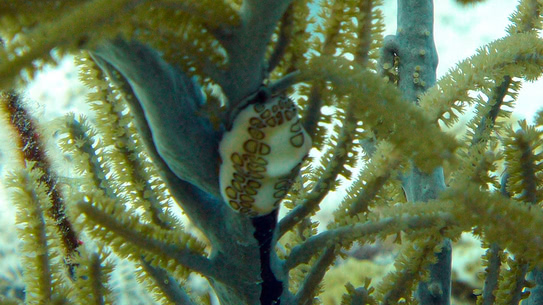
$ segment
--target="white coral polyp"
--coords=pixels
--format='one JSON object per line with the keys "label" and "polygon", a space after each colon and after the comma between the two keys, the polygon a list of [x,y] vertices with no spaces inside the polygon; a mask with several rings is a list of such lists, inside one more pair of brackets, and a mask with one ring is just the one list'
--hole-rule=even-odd
{"label": "white coral polyp", "polygon": [[298,171],[302,161],[311,147],[311,140],[302,125],[295,106],[291,99],[284,96],[275,96],[264,102],[252,104],[243,109],[236,117],[231,129],[224,134],[219,146],[219,150],[222,161],[219,173],[221,193],[224,200],[230,207],[239,212],[253,217],[268,214],[279,206],[280,202],[288,191]]}

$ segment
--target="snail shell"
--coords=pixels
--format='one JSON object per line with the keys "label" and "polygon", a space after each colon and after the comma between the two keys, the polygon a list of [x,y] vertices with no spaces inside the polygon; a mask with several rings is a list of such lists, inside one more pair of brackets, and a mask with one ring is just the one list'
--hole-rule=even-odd
{"label": "snail shell", "polygon": [[264,101],[251,104],[240,111],[233,123],[231,129],[225,133],[219,145],[219,150],[222,161],[219,174],[221,195],[226,203],[234,210],[252,217],[264,215],[269,213],[278,207],[281,200],[287,193],[300,168],[301,163],[311,148],[311,140],[302,125],[295,105],[292,100],[285,96],[275,96]]}

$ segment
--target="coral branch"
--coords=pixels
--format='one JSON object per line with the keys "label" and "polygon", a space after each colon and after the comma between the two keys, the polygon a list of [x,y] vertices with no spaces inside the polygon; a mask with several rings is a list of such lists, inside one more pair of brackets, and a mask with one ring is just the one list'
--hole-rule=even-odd
{"label": "coral branch", "polygon": [[30,255],[23,257],[23,261],[25,269],[24,275],[28,284],[26,287],[25,302],[29,303],[47,303],[51,301],[53,296],[53,273],[51,260],[54,259],[50,242],[48,238],[47,226],[44,211],[51,208],[51,200],[47,194],[47,186],[41,181],[44,174],[39,168],[32,170],[32,162],[29,162],[28,169],[21,170],[10,179],[11,182],[9,186],[13,188],[12,196],[17,205],[18,210],[17,217],[17,223],[23,225],[19,231],[20,238],[24,241],[22,246]]}
{"label": "coral branch", "polygon": [[290,42],[294,33],[292,33],[291,28],[293,24],[293,16],[294,14],[292,5],[290,5],[286,11],[281,19],[280,31],[278,40],[276,44],[268,62],[268,73],[274,70],[279,63],[283,57]]}
{"label": "coral branch", "polygon": [[522,299],[526,298],[527,294],[523,291],[527,285],[526,276],[527,275],[529,266],[521,257],[513,259],[509,259],[507,263],[508,269],[500,274],[500,281],[498,290],[496,292],[496,305],[519,304]]}
{"label": "coral branch", "polygon": [[311,299],[317,294],[319,289],[318,286],[322,280],[327,270],[332,263],[335,257],[336,247],[333,245],[326,247],[323,252],[319,258],[313,266],[307,275],[303,284],[295,296],[293,304],[299,304],[301,305],[311,303]]}
{"label": "coral branch", "polygon": [[497,244],[491,244],[485,255],[488,264],[485,270],[487,275],[484,282],[484,287],[481,295],[479,299],[482,305],[491,305],[495,304],[495,294],[498,287],[498,279],[500,271],[500,268],[502,264],[501,259],[501,255],[502,251]]}
{"label": "coral branch", "polygon": [[[23,106],[20,98],[15,92],[1,92],[0,97],[2,110],[8,117],[9,122],[17,132],[18,147],[22,154],[22,158],[25,162],[31,162],[34,168],[44,173],[39,178],[46,188],[46,192],[51,201],[51,205],[48,210],[48,215],[54,219],[59,233],[61,237],[65,258],[69,264],[70,258],[77,250],[80,243],[76,233],[73,228],[65,213],[65,200],[60,190],[57,186],[57,179],[56,175],[52,170],[50,162],[47,157],[45,152],[44,141],[35,123]],[[70,264],[69,269],[74,268]]]}
{"label": "coral branch", "polygon": [[[296,84],[304,81],[305,80],[301,78],[301,74],[300,71],[296,70],[271,83],[269,87],[270,91],[271,91],[272,95],[278,94],[282,92],[286,91],[286,89],[290,88]],[[304,119],[305,121],[306,117],[304,114]],[[304,123],[304,128],[306,128],[306,126]]]}
{"label": "coral branch", "polygon": [[348,156],[348,152],[352,149],[353,136],[356,125],[353,117],[350,112],[350,107],[349,107],[335,147],[324,153],[323,161],[321,159],[320,173],[316,174],[319,178],[310,194],[292,211],[282,219],[278,225],[278,236],[280,237],[289,230],[297,223],[315,211],[321,201],[334,186],[338,175],[343,169]]}
{"label": "coral branch", "polygon": [[35,59],[48,59],[53,48],[60,47],[64,50],[75,47],[82,48],[94,44],[99,34],[105,35],[116,19],[121,17],[130,9],[140,4],[143,0],[94,0],[85,2],[74,8],[68,13],[64,14],[58,19],[38,27],[29,33],[20,37],[15,43],[9,45],[4,49],[0,49],[0,86],[5,88],[9,86],[15,77],[25,68],[30,70],[31,75],[37,70],[32,64]]}
{"label": "coral branch", "polygon": [[[171,269],[175,267],[168,263],[172,259],[178,264],[201,274],[206,277],[221,281],[227,281],[227,279],[220,276],[222,274],[216,271],[209,259],[198,253],[202,250],[191,250],[202,247],[189,237],[182,237],[187,240],[185,245],[179,244],[179,236],[175,237],[171,234],[157,228],[153,228],[148,225],[139,224],[138,219],[126,215],[126,211],[117,211],[116,215],[111,215],[89,203],[83,202],[77,203],[77,209],[86,215],[88,221],[94,224],[95,228],[91,230],[92,234],[104,239],[111,243],[120,255],[127,256],[133,256],[133,253],[139,253],[152,264]],[[97,226],[108,229],[106,231],[100,230]],[[106,233],[109,232],[115,232],[115,236]],[[131,244],[131,248],[126,246],[127,242]],[[112,210],[111,204],[107,209]],[[139,228],[140,232],[135,228]]]}
{"label": "coral branch", "polygon": [[136,42],[129,43],[121,40],[116,40],[102,45],[94,54],[112,65],[129,83],[135,95],[142,110],[147,124],[151,132],[154,146],[161,157],[168,166],[179,178],[195,185],[203,190],[220,198],[217,174],[219,166],[218,143],[220,133],[213,130],[209,120],[198,116],[197,112],[203,102],[203,97],[196,84],[184,74],[164,62],[154,50]]}
{"label": "coral branch", "polygon": [[[97,57],[94,58],[110,79],[120,90],[124,96],[124,100],[129,104],[131,112],[141,138],[146,148],[147,152],[150,156],[167,186],[169,191],[176,200],[176,202],[187,214],[193,223],[204,232],[209,233],[215,232],[215,228],[220,227],[224,218],[225,220],[223,209],[230,209],[226,205],[222,204],[222,199],[208,194],[189,183],[180,179],[170,168],[160,155],[154,144],[152,132],[145,117],[145,113],[132,88],[128,82],[116,69],[106,62]],[[200,142],[200,137],[195,141]]]}
{"label": "coral branch", "polygon": [[87,253],[87,251],[84,247],[80,252],[82,254],[77,257],[77,262],[79,265],[76,274],[77,301],[83,304],[98,305],[108,304],[112,302],[112,292],[108,284],[112,269],[113,269],[111,265],[107,260],[110,253],[101,248],[96,253]]}
{"label": "coral branch", "polygon": [[[99,132],[104,135],[101,141],[107,148],[102,159],[106,159],[115,174],[110,180],[116,180],[118,187],[133,205],[138,208],[142,208],[147,211],[143,216],[149,218],[154,223],[164,228],[172,228],[176,222],[167,211],[168,206],[165,186],[159,176],[155,167],[150,161],[141,144],[143,140],[139,137],[133,124],[127,124],[131,119],[131,114],[127,113],[126,99],[130,99],[129,93],[125,93],[122,89],[108,83],[105,75],[94,63],[89,57],[79,57],[78,62],[82,70],[80,76],[84,82],[95,87],[96,91],[88,95],[88,100],[96,115],[96,126]],[[76,149],[80,151],[85,147],[81,146]],[[75,142],[80,137],[75,136]]]}
{"label": "coral branch", "polygon": [[295,247],[292,251],[284,265],[285,270],[289,270],[302,263],[308,262],[311,257],[317,253],[324,247],[329,244],[345,244],[353,240],[364,238],[368,238],[377,234],[383,237],[390,234],[395,234],[400,231],[409,229],[413,230],[432,227],[437,225],[443,227],[454,224],[455,221],[452,215],[448,213],[439,213],[436,215],[422,215],[389,217],[373,221],[347,226],[323,232],[315,236],[311,237],[301,245]]}
{"label": "coral branch", "polygon": [[333,214],[335,221],[329,224],[328,228],[335,228],[343,225],[356,223],[365,218],[365,214],[369,212],[370,205],[375,205],[377,196],[397,168],[401,164],[400,159],[401,156],[395,153],[394,146],[384,141],[377,145],[376,149],[366,167],[362,170],[357,179],[349,188],[347,194]]}
{"label": "coral branch", "polygon": [[543,23],[543,14],[542,16],[543,2],[536,0],[523,0],[525,1],[520,1],[515,12],[514,12],[510,18],[513,24],[507,28],[509,34],[525,32],[535,30],[541,30]]}
{"label": "coral branch", "polygon": [[543,64],[543,40],[531,32],[514,34],[497,40],[478,50],[477,54],[459,63],[456,68],[452,70],[438,81],[437,85],[427,91],[420,101],[421,106],[431,118],[450,124],[455,122],[458,116],[455,112],[462,112],[463,104],[472,104],[472,99],[468,94],[469,90],[482,90],[497,87],[496,82],[501,82],[505,76],[512,78],[518,77],[528,80],[536,79],[543,73],[540,68]]}
{"label": "coral branch", "polygon": [[[310,66],[302,71],[308,77],[312,77],[314,81],[323,80],[330,81],[335,89],[333,93],[337,96],[348,95],[352,98],[365,101],[365,103],[358,103],[353,106],[354,115],[357,120],[361,120],[370,128],[374,128],[374,133],[394,144],[401,150],[405,158],[412,158],[416,165],[426,172],[431,172],[438,164],[436,156],[445,159],[452,159],[452,153],[457,147],[456,141],[450,135],[446,135],[430,122],[425,114],[417,107],[402,100],[398,91],[391,85],[384,82],[381,78],[351,62],[340,59],[332,59],[325,57],[314,58]],[[413,136],[412,132],[416,130],[419,137],[407,147],[405,142],[401,138]]]}
{"label": "coral branch", "polygon": [[523,300],[522,305],[537,305],[543,303],[543,271],[540,267],[530,272],[526,279],[532,283],[534,287],[530,287],[526,289],[529,294],[527,299]]}
{"label": "coral branch", "polygon": [[168,301],[175,305],[196,305],[191,299],[184,289],[179,285],[179,283],[164,270],[158,267],[153,266],[142,259],[141,263],[146,273],[152,277],[155,283],[160,289],[162,294],[166,297]]}
{"label": "coral branch", "polygon": [[[265,0],[261,1],[249,0],[243,2],[240,9],[241,24],[240,27],[234,29],[227,39],[222,40],[221,43],[228,54],[228,66],[225,72],[225,83],[222,88],[229,102],[228,106],[228,113],[243,107],[247,97],[257,91],[262,84],[267,74],[267,70],[264,59],[268,44],[275,29],[278,23],[290,4],[292,0],[285,0],[275,1]],[[227,123],[228,126],[233,119],[232,116]]]}
{"label": "coral branch", "polygon": [[[481,224],[480,229],[474,232],[477,236],[483,234],[488,243],[495,242],[502,248],[507,248],[512,253],[521,253],[524,258],[529,259],[529,262],[535,264],[543,262],[542,249],[539,249],[543,242],[542,238],[538,232],[543,229],[543,211],[536,209],[531,209],[527,205],[520,202],[505,198],[501,195],[497,194],[490,194],[479,190],[479,186],[468,181],[458,181],[458,183],[443,192],[440,197],[445,200],[452,200],[461,205],[457,205],[453,211],[456,219],[462,223],[461,227],[472,226],[477,223]],[[522,240],[512,238],[512,236],[523,236]],[[495,227],[496,222],[501,225]],[[520,223],[524,224],[521,226],[517,225]]]}
{"label": "coral branch", "polygon": [[380,54],[378,66],[378,73],[386,77],[389,82],[393,83],[397,83],[398,77],[395,65],[396,60],[399,46],[396,35],[389,35],[384,38],[383,45],[380,50]]}
{"label": "coral branch", "polygon": [[206,0],[190,0],[186,1],[168,0],[159,0],[152,3],[153,7],[165,8],[178,11],[184,12],[188,14],[193,18],[197,18],[199,22],[202,22],[206,28],[215,33],[219,41],[221,37],[226,36],[232,31],[231,27],[239,24],[240,18],[236,11],[228,1]]}
{"label": "coral branch", "polygon": [[[431,262],[435,260],[434,248],[437,242],[433,240],[429,242],[416,242],[405,246],[401,254],[395,262],[396,270],[386,275],[385,279],[377,289],[382,295],[382,305],[390,305],[397,304],[400,299],[407,295],[411,302],[413,297],[409,295],[409,291],[413,290],[413,286],[427,274],[426,270]],[[436,299],[441,296],[439,292],[439,285],[437,288]],[[443,291],[441,288],[441,295]]]}
{"label": "coral branch", "polygon": [[[369,294],[373,291],[373,288],[367,289],[367,287],[359,287],[355,289],[349,282],[346,286],[347,292],[349,294],[345,294],[342,299],[342,305],[377,305],[377,303],[373,297]],[[368,280],[366,284],[366,286],[369,286]]]}

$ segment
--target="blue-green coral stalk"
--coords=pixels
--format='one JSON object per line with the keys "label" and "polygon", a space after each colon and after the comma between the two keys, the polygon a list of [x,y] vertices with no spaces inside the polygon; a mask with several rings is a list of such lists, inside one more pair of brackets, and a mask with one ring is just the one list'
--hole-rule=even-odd
{"label": "blue-green coral stalk", "polygon": [[[398,75],[398,86],[403,96],[406,100],[418,103],[419,96],[428,88],[434,85],[436,81],[436,71],[438,59],[433,37],[433,0],[398,0],[397,33],[393,38],[389,37],[384,46],[386,52],[392,53],[399,58]],[[441,252],[437,253],[437,263],[430,267],[430,278],[428,282],[421,282],[417,291],[417,297],[420,303],[424,305],[434,304],[445,305],[450,304],[451,278],[451,269],[452,257],[450,241],[445,239]],[[439,167],[429,173],[425,173],[415,168],[403,177],[403,187],[408,201],[426,201],[437,198],[439,192],[445,188],[443,169]],[[389,62],[390,67],[394,64]]]}

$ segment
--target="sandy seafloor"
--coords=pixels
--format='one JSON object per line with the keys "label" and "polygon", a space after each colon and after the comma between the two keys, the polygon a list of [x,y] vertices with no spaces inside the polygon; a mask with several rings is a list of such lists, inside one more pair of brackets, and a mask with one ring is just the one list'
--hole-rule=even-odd
{"label": "sandy seafloor", "polygon": [[[477,48],[505,35],[505,28],[508,23],[508,17],[516,6],[516,1],[508,0],[491,0],[481,4],[463,7],[450,0],[435,0],[435,30],[434,34],[439,55],[438,77],[442,76],[457,62],[473,54]],[[86,88],[78,82],[76,69],[71,58],[66,58],[56,67],[42,71],[23,92],[36,117],[42,120],[50,120],[67,112],[85,113],[89,110],[84,103]],[[21,277],[12,271],[17,264],[17,256],[14,250],[17,244],[17,238],[14,232],[14,210],[6,200],[6,189],[2,186],[0,197],[0,295],[5,287],[1,278],[7,279],[12,287],[22,287]],[[455,249],[454,268],[458,279],[472,285],[478,284],[474,276],[477,269],[480,251],[477,241],[467,236]],[[520,93],[514,116],[527,118],[530,122],[533,115],[543,104],[543,80],[531,83],[525,83]],[[387,0],[384,7],[388,34],[393,34],[395,30],[395,1]],[[11,167],[13,157],[4,146],[0,150],[0,173],[4,176]],[[323,204],[319,217],[322,223],[326,223],[336,200],[330,199]],[[129,282],[125,284],[115,284],[130,288],[134,280],[130,269],[123,266],[117,273]],[[135,304],[133,300],[129,302],[127,293],[138,295],[140,293],[132,291],[118,296],[125,303]],[[0,133],[1,143],[10,143],[5,133]],[[335,300],[327,298],[326,304],[334,304]],[[346,262],[345,266],[352,269],[351,262]],[[140,299],[142,305],[150,300]],[[377,268],[383,271],[387,268]]]}

